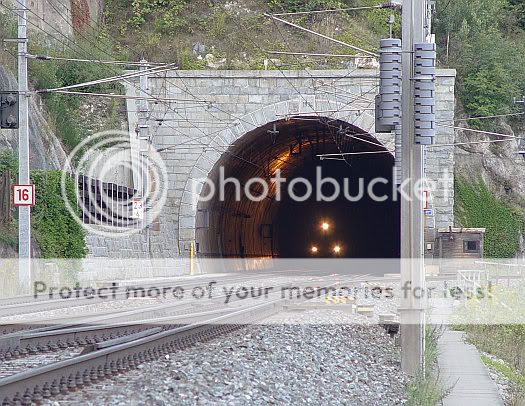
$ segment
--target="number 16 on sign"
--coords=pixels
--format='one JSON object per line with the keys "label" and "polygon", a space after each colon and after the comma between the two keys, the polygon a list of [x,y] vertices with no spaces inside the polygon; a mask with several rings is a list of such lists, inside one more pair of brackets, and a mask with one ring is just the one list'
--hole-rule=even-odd
{"label": "number 16 on sign", "polygon": [[28,185],[12,185],[13,197],[13,206],[35,206],[35,187],[32,183]]}

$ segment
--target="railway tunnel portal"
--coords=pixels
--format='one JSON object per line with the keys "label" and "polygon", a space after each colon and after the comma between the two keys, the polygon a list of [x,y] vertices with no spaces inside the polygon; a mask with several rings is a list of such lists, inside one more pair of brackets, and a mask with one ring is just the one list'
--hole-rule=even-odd
{"label": "railway tunnel portal", "polygon": [[[356,193],[355,186],[362,177],[365,182],[376,177],[392,178],[394,140],[392,134],[376,134],[374,127],[374,99],[378,86],[378,71],[354,68],[350,70],[260,71],[174,71],[150,76],[148,92],[156,97],[180,99],[175,106],[150,102],[152,146],[157,149],[165,162],[170,179],[166,204],[152,229],[150,244],[145,244],[144,232],[122,240],[88,234],[87,241],[91,257],[175,257],[188,255],[193,243],[201,257],[248,257],[253,256],[310,257],[315,246],[318,256],[333,256],[336,244],[340,249],[337,255],[345,257],[397,257],[399,253],[399,204],[392,201],[391,185],[376,185],[376,190],[389,196],[388,202],[349,202],[342,197],[331,202],[292,201],[287,186],[295,178],[309,179],[315,188],[316,170],[321,169],[323,177],[335,178],[343,189],[344,179],[348,177],[350,194]],[[427,177],[433,180],[446,176],[453,178],[454,165],[453,128],[455,70],[438,70],[436,100],[437,142],[444,147],[428,149],[425,160]],[[208,194],[208,179],[218,181],[221,167],[225,178],[238,178],[243,189],[248,179],[259,178],[269,181],[268,196],[258,202],[243,198],[236,202],[231,183],[226,185],[224,201],[216,197],[200,203],[198,198]],[[436,227],[453,226],[453,181],[440,187],[433,195],[433,221]],[[129,130],[138,127],[139,100],[129,99],[126,104]],[[271,180],[278,169],[286,180],[280,202],[275,199],[276,188]],[[320,159],[318,155],[351,152],[344,160]],[[332,234],[319,234],[319,225],[328,221]],[[126,93],[131,96],[139,96],[136,86],[126,86]],[[299,195],[305,192],[304,185],[298,183],[291,189]],[[248,188],[257,196],[261,185],[254,183]]]}

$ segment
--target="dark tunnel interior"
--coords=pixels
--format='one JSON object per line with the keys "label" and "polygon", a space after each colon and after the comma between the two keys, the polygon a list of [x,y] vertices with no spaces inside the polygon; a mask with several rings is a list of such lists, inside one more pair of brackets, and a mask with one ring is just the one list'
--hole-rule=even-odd
{"label": "dark tunnel interior", "polygon": [[[225,179],[232,177],[238,179],[242,188],[253,177],[264,179],[270,186],[266,198],[262,194],[264,188],[255,182],[249,189],[252,195],[258,197],[261,201],[251,201],[242,190],[240,200],[236,201],[236,190],[233,184],[227,183],[224,189],[224,199],[220,198],[218,187],[210,201],[199,201],[196,226],[196,238],[199,256],[206,257],[357,258],[398,258],[400,254],[400,212],[399,199],[393,199],[392,173],[395,159],[374,137],[348,123],[314,117],[304,117],[300,119],[281,120],[256,129],[246,134],[224,153],[208,177],[218,186],[222,166]],[[326,197],[331,197],[336,190],[326,179],[334,178],[341,191],[333,201],[318,201],[315,194],[318,188],[317,173],[320,169],[325,182],[320,189]],[[312,196],[304,201],[296,201],[290,194],[303,197],[307,191],[303,181],[299,182],[290,189],[289,183],[295,178],[305,178],[312,183]],[[372,189],[376,195],[387,199],[381,203],[373,200],[366,192],[369,182],[377,178],[384,178],[387,183],[377,182]],[[279,169],[284,181],[279,198],[276,183],[271,181]],[[335,154],[353,153],[349,155],[320,159],[319,154]],[[200,196],[209,196],[210,188],[205,186]],[[360,191],[364,192],[363,198],[356,199]]]}

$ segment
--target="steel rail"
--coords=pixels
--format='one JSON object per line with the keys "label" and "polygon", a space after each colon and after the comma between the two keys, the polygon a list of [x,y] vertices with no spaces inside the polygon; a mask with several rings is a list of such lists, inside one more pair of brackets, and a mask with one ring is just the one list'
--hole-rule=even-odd
{"label": "steel rail", "polygon": [[280,299],[267,303],[260,304],[225,315],[187,326],[161,332],[129,342],[119,344],[98,350],[66,360],[36,368],[4,378],[0,380],[0,393],[4,396],[2,405],[8,405],[20,403],[25,404],[32,402],[39,402],[47,398],[76,389],[95,381],[135,367],[144,362],[150,361],[170,352],[183,348],[201,340],[206,340],[239,327],[239,323],[244,323],[264,318],[279,311],[286,300]]}
{"label": "steel rail", "polygon": [[[65,298],[67,299],[57,298],[50,299],[45,295],[35,298],[34,295],[26,295],[0,300],[0,317],[32,313],[63,308],[69,308],[73,306],[83,306],[89,304],[99,303],[127,299],[125,290],[116,291],[115,299],[109,297],[104,298],[96,296]],[[150,288],[179,287],[185,288],[199,286],[216,280],[217,284],[222,282],[233,283],[244,282],[254,280],[260,280],[262,276],[240,277],[236,276],[232,279],[226,279],[227,275],[220,278],[204,278],[194,279],[190,281],[173,282],[165,281],[157,284],[140,286],[146,291]],[[127,287],[134,288],[137,286],[131,286],[123,285],[119,288],[125,288]]]}

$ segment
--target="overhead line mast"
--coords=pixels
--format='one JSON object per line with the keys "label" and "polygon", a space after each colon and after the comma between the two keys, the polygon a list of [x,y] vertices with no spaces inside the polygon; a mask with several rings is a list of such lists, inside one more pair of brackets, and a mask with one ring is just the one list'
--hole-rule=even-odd
{"label": "overhead line mast", "polygon": [[[29,96],[27,62],[27,7],[26,0],[20,0],[20,7],[17,11],[18,15],[18,81],[19,103],[19,126],[18,133],[19,143],[18,147],[19,151],[19,184],[24,185],[30,185],[29,148],[29,125],[28,100]],[[31,210],[30,206],[20,206],[18,222],[19,236],[19,283],[21,289],[26,290],[30,288],[31,278]]]}

